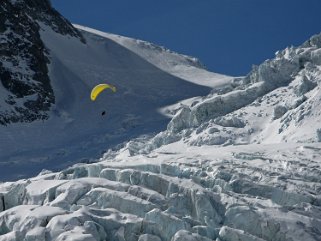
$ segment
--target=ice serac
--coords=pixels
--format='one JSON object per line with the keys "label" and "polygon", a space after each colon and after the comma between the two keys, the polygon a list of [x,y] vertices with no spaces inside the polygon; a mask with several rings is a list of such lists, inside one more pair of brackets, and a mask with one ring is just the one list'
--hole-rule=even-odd
{"label": "ice serac", "polygon": [[[147,156],[133,156],[124,158],[120,161],[105,159],[98,163],[78,165],[56,173],[46,173],[31,179],[14,183],[5,183],[0,186],[0,197],[7,201],[0,214],[0,237],[6,240],[23,241],[25,236],[32,240],[41,240],[44,236],[48,241],[69,239],[74,240],[126,240],[177,241],[181,240],[204,241],[210,240],[223,241],[272,241],[294,241],[299,240],[318,241],[321,234],[321,181],[320,177],[321,155],[321,148],[319,144],[254,145],[242,146],[227,146],[214,149],[210,146],[192,147],[186,153],[186,145],[175,143],[154,151]],[[14,191],[22,194],[17,197],[11,196]]]}
{"label": "ice serac", "polygon": [[321,81],[320,60],[321,56],[320,45],[321,34],[317,34],[299,47],[289,47],[284,50],[277,52],[274,59],[268,60],[253,69],[248,75],[242,78],[234,78],[230,86],[215,90],[209,95],[198,101],[183,105],[175,111],[175,115],[169,123],[166,131],[162,132],[140,144],[141,149],[137,147],[138,142],[131,142],[128,149],[134,146],[141,153],[146,153],[163,145],[183,139],[191,145],[229,145],[233,144],[303,142],[316,142],[320,140],[319,136],[320,110],[319,106],[321,93],[320,89]]}

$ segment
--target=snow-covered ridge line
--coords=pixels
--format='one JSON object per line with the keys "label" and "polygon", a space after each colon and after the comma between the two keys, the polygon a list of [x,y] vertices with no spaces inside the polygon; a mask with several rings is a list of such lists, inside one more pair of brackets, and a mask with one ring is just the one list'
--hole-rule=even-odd
{"label": "snow-covered ridge line", "polygon": [[228,76],[207,71],[197,58],[181,54],[176,53],[164,47],[156,45],[146,41],[134,39],[109,33],[104,32],[86,27],[75,24],[74,25],[77,29],[97,35],[102,37],[107,38],[112,40],[140,56],[162,70],[167,72],[175,76],[191,82],[193,83],[211,87],[214,88],[219,86],[223,86],[227,85],[232,81],[233,77]]}
{"label": "snow-covered ridge line", "polygon": [[[159,46],[149,42],[143,40],[135,39],[110,33],[109,33],[94,29],[84,26],[76,24],[73,24],[74,27],[80,30],[81,30],[95,34],[106,38],[109,38],[121,44],[126,47],[131,48],[134,50],[134,46],[132,45],[135,45],[152,49],[157,51],[158,52],[167,52],[177,57],[177,64],[180,62],[187,64],[187,63],[194,66],[199,68],[203,68],[204,67],[200,62],[199,60],[194,57],[181,54],[179,54],[166,48],[162,46]],[[141,54],[143,53],[138,53]]]}

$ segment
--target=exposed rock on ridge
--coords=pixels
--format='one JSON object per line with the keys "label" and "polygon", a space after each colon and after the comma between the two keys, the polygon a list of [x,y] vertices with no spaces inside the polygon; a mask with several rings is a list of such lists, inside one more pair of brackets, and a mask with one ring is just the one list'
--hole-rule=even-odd
{"label": "exposed rock on ridge", "polygon": [[20,122],[30,122],[39,119],[47,119],[50,106],[55,102],[55,98],[48,74],[49,54],[40,38],[39,32],[40,28],[39,24],[40,22],[51,28],[58,33],[77,37],[84,41],[79,32],[65,19],[56,11],[52,8],[48,0],[30,0],[26,1],[22,0],[13,1],[7,0],[2,0],[0,8],[0,81],[2,85],[1,87],[3,93],[0,99],[0,124],[4,125],[9,123]]}

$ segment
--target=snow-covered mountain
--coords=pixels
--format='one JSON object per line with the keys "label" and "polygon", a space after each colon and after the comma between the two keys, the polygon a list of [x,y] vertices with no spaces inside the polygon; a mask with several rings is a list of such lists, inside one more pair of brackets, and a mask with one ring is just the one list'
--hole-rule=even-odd
{"label": "snow-covered mountain", "polygon": [[[40,172],[43,168],[59,170],[76,162],[86,162],[100,157],[107,149],[132,138],[158,132],[165,129],[170,117],[162,112],[163,108],[189,98],[208,94],[212,87],[225,85],[233,78],[206,71],[197,59],[173,53],[166,49],[146,42],[103,33],[79,26],[75,27],[51,8],[48,1],[13,1],[5,0],[1,5],[1,14],[6,20],[2,21],[1,48],[4,55],[0,56],[1,69],[0,102],[0,180],[10,180],[34,175]],[[118,91],[114,94],[108,92],[104,93],[93,103],[90,99],[90,91],[97,83],[109,83],[115,85]],[[104,116],[100,115],[104,110],[108,114]]]}
{"label": "snow-covered mountain", "polygon": [[[207,72],[196,59],[178,54],[146,42],[106,33],[80,26],[67,24],[74,34],[62,33],[42,19],[37,19],[40,39],[46,49],[48,76],[55,101],[49,110],[43,112],[49,117],[39,121],[10,123],[0,128],[0,170],[3,178],[11,178],[10,173],[26,173],[44,166],[48,169],[62,169],[53,171],[44,170],[36,177],[0,184],[0,241],[32,241],[36,240],[57,241],[65,240],[80,241],[137,241],[208,241],[321,241],[321,90],[321,34],[312,37],[300,46],[293,47],[277,52],[275,58],[256,66],[246,77],[233,78]],[[96,103],[90,102],[88,94],[93,86],[103,80],[116,85],[119,91],[115,94],[107,93]],[[65,169],[61,167],[73,163],[84,155],[95,163],[81,163]],[[107,110],[107,118],[100,116],[102,110]],[[99,152],[113,146],[98,158]],[[13,5],[23,1],[9,1]],[[14,98],[19,99],[17,95],[10,93]]]}

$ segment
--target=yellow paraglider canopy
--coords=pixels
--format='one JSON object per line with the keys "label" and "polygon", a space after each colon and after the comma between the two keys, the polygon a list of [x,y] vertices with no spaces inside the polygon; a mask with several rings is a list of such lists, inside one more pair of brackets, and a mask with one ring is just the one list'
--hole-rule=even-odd
{"label": "yellow paraglider canopy", "polygon": [[90,96],[92,101],[95,101],[99,94],[106,89],[109,88],[114,92],[116,92],[116,87],[113,86],[109,84],[99,84],[97,85],[93,88],[91,92],[91,96]]}

